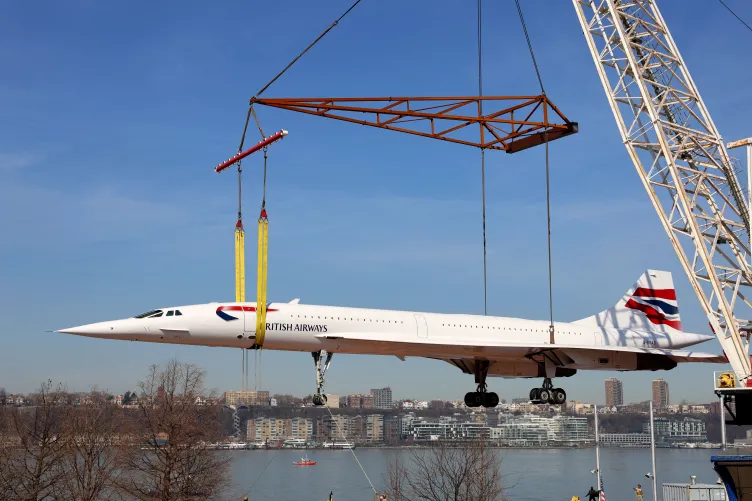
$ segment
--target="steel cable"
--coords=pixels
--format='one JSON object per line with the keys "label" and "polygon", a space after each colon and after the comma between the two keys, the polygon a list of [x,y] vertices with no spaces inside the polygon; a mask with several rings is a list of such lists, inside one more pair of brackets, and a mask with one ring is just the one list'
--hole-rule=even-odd
{"label": "steel cable", "polygon": [[[546,195],[547,227],[547,243],[549,302],[549,321],[550,319],[549,332],[550,336],[549,340],[550,344],[554,344],[553,298],[552,281],[552,263],[551,240],[551,216],[550,193],[550,177],[549,152],[548,129],[544,129],[545,159]],[[528,47],[530,55],[542,93],[545,97],[546,94],[542,78],[535,56],[530,37],[528,32],[519,0],[515,0],[516,6]]]}
{"label": "steel cable", "polygon": [[[483,284],[484,306],[484,315],[487,315],[487,248],[486,225],[485,177],[485,148],[481,147],[481,167],[482,201],[482,220],[483,242]],[[482,0],[477,0],[477,21],[478,25],[477,29],[478,39],[478,81],[479,97],[483,97],[482,80]],[[482,100],[479,100],[479,113],[482,117]],[[483,134],[482,131],[483,126],[481,123],[481,139]]]}

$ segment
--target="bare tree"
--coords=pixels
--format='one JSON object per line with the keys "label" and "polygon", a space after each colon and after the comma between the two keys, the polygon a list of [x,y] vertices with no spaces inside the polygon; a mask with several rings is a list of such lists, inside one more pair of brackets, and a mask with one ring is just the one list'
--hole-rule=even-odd
{"label": "bare tree", "polygon": [[7,438],[12,442],[3,466],[0,472],[4,481],[0,481],[6,490],[3,499],[10,501],[33,501],[53,498],[53,488],[62,476],[62,464],[66,441],[62,424],[68,408],[64,405],[68,402],[68,397],[61,385],[53,389],[52,381],[41,384],[39,393],[32,398],[32,406],[13,410],[9,417]]}
{"label": "bare tree", "polygon": [[163,368],[152,365],[148,377],[139,384],[142,394],[138,401],[138,411],[133,423],[133,438],[140,447],[132,447],[124,465],[124,476],[117,482],[124,493],[141,501],[159,499],[163,501],[205,499],[218,499],[229,482],[229,457],[221,455],[209,448],[210,443],[219,439],[218,418],[219,406],[196,405],[196,398],[204,393],[204,372],[193,364],[183,364],[173,360]]}
{"label": "bare tree", "polygon": [[123,438],[119,433],[122,423],[122,414],[117,407],[109,403],[105,395],[95,391],[90,397],[92,401],[75,408],[70,408],[63,427],[66,444],[61,469],[60,479],[54,489],[56,498],[80,501],[96,501],[112,491],[121,465],[122,453],[121,447]]}
{"label": "bare tree", "polygon": [[388,467],[387,488],[388,499],[395,501],[498,501],[505,500],[501,469],[501,457],[497,450],[492,448],[485,440],[476,440],[462,444],[440,441],[433,443],[430,448],[413,450],[393,457]]}
{"label": "bare tree", "polygon": [[18,450],[19,442],[16,435],[12,430],[12,414],[17,410],[0,406],[0,499],[9,499],[12,492],[11,488],[17,481],[9,466],[14,460],[14,455]]}

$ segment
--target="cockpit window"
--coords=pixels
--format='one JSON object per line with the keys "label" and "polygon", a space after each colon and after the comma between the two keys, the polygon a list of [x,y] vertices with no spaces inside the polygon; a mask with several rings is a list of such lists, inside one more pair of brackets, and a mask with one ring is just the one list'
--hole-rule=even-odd
{"label": "cockpit window", "polygon": [[145,313],[143,313],[134,317],[135,318],[140,319],[155,316],[153,317],[161,316],[162,312],[162,310],[152,310]]}
{"label": "cockpit window", "polygon": [[167,318],[168,317],[173,316],[175,311],[171,310],[166,313]]}
{"label": "cockpit window", "polygon": [[175,316],[180,316],[183,314],[179,311],[181,310],[175,310]]}

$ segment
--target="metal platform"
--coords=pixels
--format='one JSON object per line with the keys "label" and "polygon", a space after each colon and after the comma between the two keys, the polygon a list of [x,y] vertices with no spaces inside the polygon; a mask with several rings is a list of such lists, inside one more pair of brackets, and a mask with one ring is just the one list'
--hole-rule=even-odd
{"label": "metal platform", "polygon": [[728,498],[728,501],[752,501],[752,455],[736,455],[732,456],[712,456],[710,461],[714,463],[714,468],[725,485]]}
{"label": "metal platform", "polygon": [[726,424],[737,425],[752,425],[752,387],[748,386],[749,380],[740,375],[728,370],[714,372],[714,390],[715,394],[722,398],[723,405],[730,419],[726,420]]}

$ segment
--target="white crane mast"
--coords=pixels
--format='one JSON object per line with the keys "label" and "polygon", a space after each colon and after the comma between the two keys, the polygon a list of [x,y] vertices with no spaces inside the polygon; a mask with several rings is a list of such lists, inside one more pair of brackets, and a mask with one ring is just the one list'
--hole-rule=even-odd
{"label": "white crane mast", "polygon": [[684,269],[735,373],[744,386],[750,374],[748,329],[752,315],[752,276],[750,272],[749,210],[723,142],[702,100],[660,12],[654,0],[572,0],[624,143]]}

